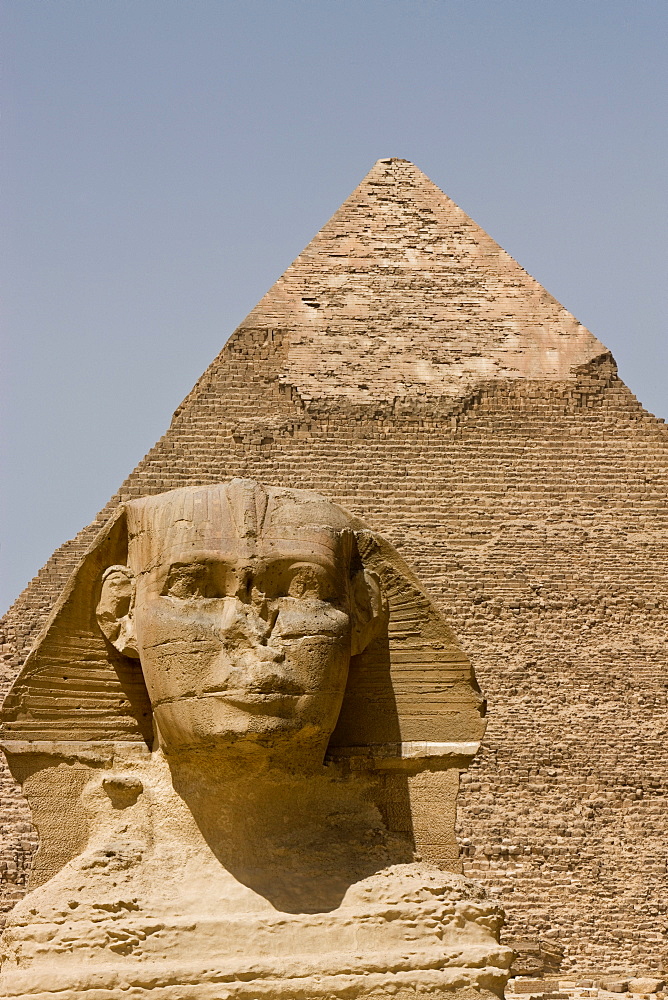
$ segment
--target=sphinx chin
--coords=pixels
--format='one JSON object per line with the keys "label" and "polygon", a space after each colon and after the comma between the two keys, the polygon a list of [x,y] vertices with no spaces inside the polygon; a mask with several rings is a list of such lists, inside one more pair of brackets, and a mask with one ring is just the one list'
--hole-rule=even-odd
{"label": "sphinx chin", "polygon": [[257,700],[245,697],[238,701],[227,696],[206,696],[191,698],[171,705],[158,707],[154,712],[160,745],[167,754],[218,746],[222,748],[233,745],[240,746],[245,742],[265,745],[279,753],[280,749],[297,743],[317,745],[322,749],[317,763],[321,763],[331,731],[309,720],[308,707],[302,703],[309,700],[307,695],[299,698],[261,695]]}

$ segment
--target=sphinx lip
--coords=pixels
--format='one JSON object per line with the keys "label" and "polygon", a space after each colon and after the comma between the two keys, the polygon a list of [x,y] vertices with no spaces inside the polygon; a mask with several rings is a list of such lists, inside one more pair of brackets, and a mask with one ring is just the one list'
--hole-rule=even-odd
{"label": "sphinx lip", "polygon": [[247,705],[260,706],[281,703],[290,703],[306,694],[303,689],[294,685],[287,685],[283,688],[279,687],[269,691],[265,691],[249,689],[232,689],[226,688],[208,689],[202,696],[219,698],[235,705]]}

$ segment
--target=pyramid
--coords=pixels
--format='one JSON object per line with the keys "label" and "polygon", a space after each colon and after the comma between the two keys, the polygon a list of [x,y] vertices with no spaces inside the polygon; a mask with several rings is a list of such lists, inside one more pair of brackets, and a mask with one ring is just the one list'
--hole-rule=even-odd
{"label": "pyramid", "polygon": [[[666,944],[655,918],[668,889],[664,847],[668,764],[666,696],[667,428],[644,409],[620,380],[608,350],[410,162],[389,158],[379,162],[243,322],[174,414],[171,426],[91,525],[56,552],[4,618],[5,687],[12,681],[66,579],[100,525],[126,498],[239,476],[323,493],[369,522],[401,552],[433,594],[472,660],[489,704],[489,725],[482,753],[462,782],[458,822],[465,872],[491,883],[508,913],[507,940],[524,941],[536,968],[637,973],[658,969]],[[5,910],[21,892],[33,842],[25,804],[5,776],[2,860],[8,870]]]}

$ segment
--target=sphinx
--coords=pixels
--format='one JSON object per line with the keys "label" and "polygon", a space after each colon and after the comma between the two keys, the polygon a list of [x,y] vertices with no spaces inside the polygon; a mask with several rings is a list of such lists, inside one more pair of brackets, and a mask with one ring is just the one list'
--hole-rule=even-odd
{"label": "sphinx", "polygon": [[2,748],[29,801],[40,839],[28,893],[11,913],[1,944],[0,995],[17,1000],[253,1000],[364,1000],[502,996],[513,953],[498,942],[503,913],[478,884],[461,876],[453,828],[459,773],[474,756],[484,731],[484,702],[470,665],[440,613],[394,548],[361,521],[320,495],[236,479],[226,483],[189,487],[125,502],[105,526],[71,577],[2,708]]}

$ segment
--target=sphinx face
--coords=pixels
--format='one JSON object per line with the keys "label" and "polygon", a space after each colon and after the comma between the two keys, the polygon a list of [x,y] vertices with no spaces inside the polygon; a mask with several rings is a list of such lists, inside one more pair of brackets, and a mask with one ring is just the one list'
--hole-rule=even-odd
{"label": "sphinx face", "polygon": [[[207,516],[188,514],[175,495],[143,501],[135,513],[130,547],[136,580],[135,627],[137,648],[162,743],[167,752],[247,742],[275,749],[306,746],[323,752],[335,725],[344,693],[351,650],[350,582],[350,534],[334,524],[313,524],[302,509],[279,503],[258,522],[254,495],[235,496],[228,486],[200,490]],[[249,522],[244,506],[256,512]]]}

